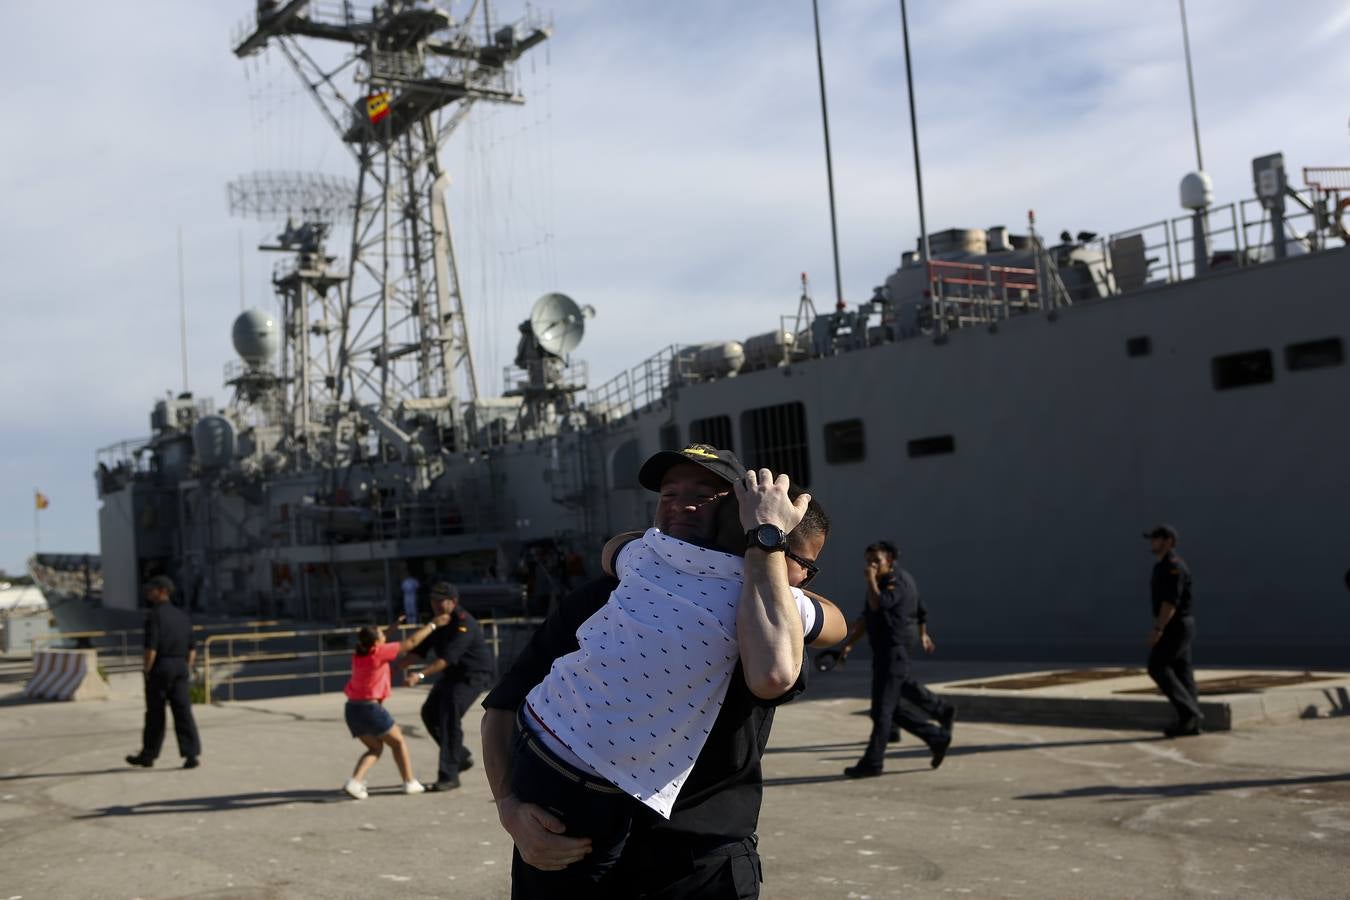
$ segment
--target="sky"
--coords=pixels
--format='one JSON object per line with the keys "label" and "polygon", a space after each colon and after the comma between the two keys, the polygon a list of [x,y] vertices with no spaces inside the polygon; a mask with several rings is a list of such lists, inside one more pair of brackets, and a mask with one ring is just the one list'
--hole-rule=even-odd
{"label": "sky", "polygon": [[[8,46],[0,65],[13,97],[0,144],[0,182],[7,212],[0,220],[0,305],[7,325],[0,395],[0,568],[18,572],[35,545],[34,489],[50,498],[38,521],[44,551],[97,552],[97,501],[92,472],[97,448],[148,435],[152,401],[185,386],[180,351],[178,232],[182,231],[189,390],[227,402],[221,368],[234,357],[228,333],[241,304],[272,311],[271,258],[251,249],[275,235],[278,224],[230,217],[225,183],[253,171],[317,172],[352,177],[354,164],[294,75],[275,51],[242,63],[229,50],[253,12],[250,0],[194,4],[147,0],[131,5],[76,0],[61,4],[4,4],[0,11]],[[805,0],[626,2],[620,0],[561,0],[549,9],[554,36],[520,64],[524,107],[476,108],[444,156],[453,181],[448,197],[479,381],[497,389],[533,300],[559,290],[597,309],[579,351],[596,386],[671,344],[740,339],[771,330],[796,309],[803,271],[822,310],[835,299],[811,5]],[[1113,3],[1070,0],[916,0],[908,5],[928,230],[1004,224],[1021,231],[1032,208],[1041,231],[1116,231],[1180,215],[1177,182],[1196,165],[1176,0]],[[1193,0],[1187,5],[1204,161],[1220,204],[1252,196],[1250,159],[1281,150],[1297,185],[1303,165],[1350,165],[1348,118],[1350,8],[1343,1]],[[893,0],[820,0],[845,301],[866,302],[917,239],[918,227],[898,3]],[[497,19],[517,18],[525,5],[498,1]]]}

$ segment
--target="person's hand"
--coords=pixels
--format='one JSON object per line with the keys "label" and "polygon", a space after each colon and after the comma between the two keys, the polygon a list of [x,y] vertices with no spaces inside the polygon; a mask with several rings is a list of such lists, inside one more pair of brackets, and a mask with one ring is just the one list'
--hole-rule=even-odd
{"label": "person's hand", "polygon": [[875,585],[877,581],[879,570],[879,563],[872,561],[867,561],[864,567],[864,577],[869,583]]}
{"label": "person's hand", "polygon": [[420,673],[410,671],[405,673],[403,680],[405,687],[411,687],[416,685],[422,680],[419,676]]}
{"label": "person's hand", "polygon": [[405,624],[406,620],[406,614],[399,614],[396,618],[395,625],[401,625]]}
{"label": "person's hand", "polygon": [[1151,648],[1154,647],[1161,637],[1161,631],[1155,627],[1149,633],[1147,640],[1147,646]]}
{"label": "person's hand", "polygon": [[749,470],[743,478],[734,483],[733,488],[738,502],[741,524],[747,532],[762,524],[775,525],[786,533],[791,532],[804,517],[811,495],[803,493],[794,501],[788,496],[789,478],[785,473],[775,476],[768,468],[762,468],[757,471]]}
{"label": "person's hand", "polygon": [[922,637],[921,640],[923,651],[927,654],[931,654],[935,652],[936,646],[935,644],[929,635],[925,633]]}
{"label": "person's hand", "polygon": [[521,857],[528,864],[543,871],[558,871],[580,860],[591,851],[591,840],[587,838],[570,837],[563,834],[565,827],[562,821],[538,805],[523,802],[509,794],[497,802],[499,818],[504,829],[510,834]]}
{"label": "person's hand", "polygon": [[438,627],[443,627],[449,624],[451,620],[451,614],[447,613],[443,613],[434,617],[430,622]]}

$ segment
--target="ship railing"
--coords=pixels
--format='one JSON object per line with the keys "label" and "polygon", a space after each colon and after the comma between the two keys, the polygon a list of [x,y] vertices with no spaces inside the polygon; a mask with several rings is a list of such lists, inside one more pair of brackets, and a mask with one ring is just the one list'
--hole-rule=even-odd
{"label": "ship railing", "polygon": [[[1195,215],[1188,214],[1117,232],[1083,243],[1102,254],[1106,289],[1089,295],[1081,291],[1075,300],[1123,294],[1142,287],[1186,280],[1196,277]],[[1258,265],[1276,258],[1276,239],[1269,212],[1258,198],[1210,207],[1202,213],[1206,247],[1205,269],[1213,271]],[[1293,192],[1284,215],[1287,256],[1325,250],[1325,236],[1330,225],[1327,214],[1327,192],[1312,187]]]}
{"label": "ship railing", "polygon": [[595,418],[603,424],[615,423],[630,414],[664,400],[671,386],[680,380],[681,365],[679,361],[680,345],[668,345],[630,370],[621,373],[588,394],[588,407]]}
{"label": "ship railing", "polygon": [[[223,690],[227,701],[236,700],[236,685],[306,681],[312,682],[315,694],[339,687],[351,676],[350,660],[359,626],[271,632],[258,635],[248,633],[211,635],[201,643],[202,681],[205,699],[210,702],[217,690]],[[498,675],[501,660],[510,660],[543,621],[541,617],[502,617],[478,619],[492,653],[494,678]],[[404,635],[418,629],[418,625],[400,625]],[[254,669],[266,670],[255,674],[240,674]]]}
{"label": "ship railing", "polygon": [[500,504],[489,497],[466,496],[387,504],[370,502],[330,506],[316,512],[289,508],[285,517],[273,519],[269,533],[275,546],[307,546],[370,541],[385,541],[444,537],[500,530],[502,515]]}
{"label": "ship railing", "polygon": [[928,264],[935,318],[949,329],[974,324],[994,322],[1041,308],[1037,271],[1032,268],[1000,266],[984,263],[969,263],[950,261],[933,261]]}
{"label": "ship railing", "polygon": [[150,471],[150,459],[143,451],[150,445],[152,438],[144,437],[124,440],[96,450],[96,464],[101,464],[110,471],[122,467],[135,473],[145,473]]}
{"label": "ship railing", "polygon": [[[80,649],[94,649],[100,652],[100,661],[115,669],[134,668],[141,665],[145,632],[141,629],[107,630],[63,631],[34,636],[30,641],[33,654],[57,644],[70,645]],[[273,628],[289,624],[280,620],[253,620],[238,622],[193,624],[192,629],[195,638],[201,639],[213,632],[250,630],[248,634],[260,634],[262,629]]]}

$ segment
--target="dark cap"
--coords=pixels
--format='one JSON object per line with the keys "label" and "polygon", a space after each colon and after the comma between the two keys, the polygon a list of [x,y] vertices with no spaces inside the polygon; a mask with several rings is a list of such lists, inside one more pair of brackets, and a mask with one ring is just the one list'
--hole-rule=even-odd
{"label": "dark cap", "polygon": [[429,588],[429,595],[433,598],[442,598],[457,599],[459,595],[457,586],[450,582],[446,581],[437,581]]}
{"label": "dark cap", "polygon": [[1148,539],[1161,538],[1169,538],[1175,542],[1180,538],[1175,528],[1167,524],[1160,524],[1143,533],[1143,537]]}
{"label": "dark cap", "polygon": [[718,449],[709,445],[696,443],[677,451],[660,451],[648,459],[640,469],[638,477],[639,483],[648,490],[659,491],[663,477],[670,468],[677,464],[692,463],[699,465],[730,484],[743,477],[747,471],[740,461],[732,452]]}
{"label": "dark cap", "polygon": [[143,586],[145,590],[163,590],[171,594],[173,593],[175,587],[173,581],[167,575],[157,575],[147,580]]}

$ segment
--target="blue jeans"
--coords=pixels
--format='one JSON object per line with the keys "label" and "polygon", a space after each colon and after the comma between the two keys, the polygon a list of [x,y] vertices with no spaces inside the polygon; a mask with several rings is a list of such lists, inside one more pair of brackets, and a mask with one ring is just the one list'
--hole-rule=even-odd
{"label": "blue jeans", "polygon": [[518,900],[530,898],[591,897],[603,896],[603,881],[615,866],[624,849],[639,803],[606,780],[574,768],[556,757],[533,735],[523,713],[517,716],[517,725],[513,743],[511,789],[516,799],[541,806],[563,821],[566,835],[591,838],[592,851],[581,860],[560,871],[542,871],[524,862],[517,851],[513,851],[512,872],[512,899]]}

